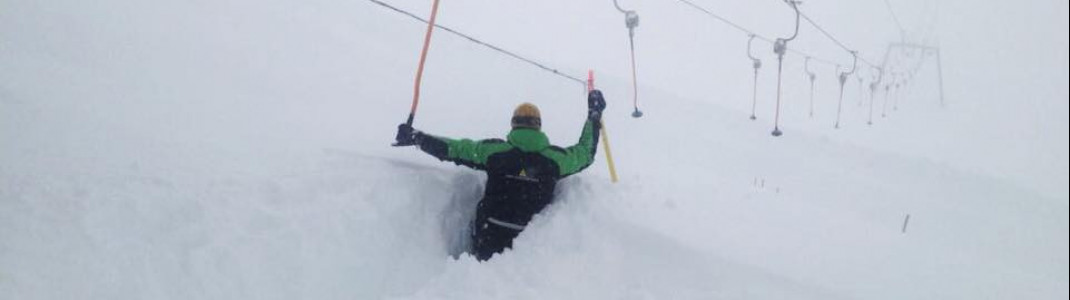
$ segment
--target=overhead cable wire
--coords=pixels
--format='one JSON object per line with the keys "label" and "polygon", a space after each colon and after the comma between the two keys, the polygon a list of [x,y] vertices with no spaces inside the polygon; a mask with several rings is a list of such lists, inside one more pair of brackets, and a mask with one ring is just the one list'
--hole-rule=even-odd
{"label": "overhead cable wire", "polygon": [[[800,12],[801,16],[805,20],[813,26],[820,32],[845,51],[852,54],[855,50],[848,47],[843,43],[818,24],[812,19],[804,13]],[[870,62],[863,57],[857,55],[858,60],[870,66],[877,66]]]}
{"label": "overhead cable wire", "polygon": [[[730,20],[688,0],[677,0],[677,1],[686,5],[728,25],[748,35],[752,35],[756,38],[770,44],[774,44],[775,43],[774,39],[759,34]],[[802,57],[810,57],[813,61],[825,64],[830,66],[841,65],[833,60],[826,59],[801,51],[789,48],[787,51]]]}
{"label": "overhead cable wire", "polygon": [[[556,75],[586,86],[586,82],[582,80],[529,58],[520,55],[448,27],[438,24],[434,24],[435,27],[478,44]],[[686,5],[726,24],[748,35],[752,35],[757,39],[773,44],[774,40],[755,32],[688,0],[676,0]],[[373,3],[407,16],[426,24],[428,20],[409,12],[379,0],[368,0]],[[802,17],[809,23],[846,51],[853,51],[833,36],[808,16],[801,13]],[[788,52],[805,57],[811,57],[812,61],[832,66],[842,65],[835,61],[812,55],[806,52],[789,48]],[[859,55],[858,61],[875,68],[882,69],[877,65]],[[893,17],[898,25],[898,20],[892,11]]]}
{"label": "overhead cable wire", "polygon": [[892,17],[892,18],[900,32],[900,34],[901,40],[905,41],[905,31],[903,26],[894,10],[890,4],[889,0],[884,0],[884,2]]}
{"label": "overhead cable wire", "polygon": [[764,41],[771,43],[773,42],[772,39],[762,36],[733,22],[710,11],[690,1],[686,0],[677,0],[693,8],[703,12],[708,15],[729,25],[749,35],[752,35]]}
{"label": "overhead cable wire", "polygon": [[[578,78],[569,75],[528,58],[521,56],[510,51],[506,50],[450,28],[434,23],[434,27],[441,29],[466,39],[474,43],[479,44],[496,51],[527,63],[554,74],[576,82],[586,86],[586,82]],[[371,2],[405,15],[424,23],[428,23],[428,20],[414,14],[378,0],[368,0]]]}

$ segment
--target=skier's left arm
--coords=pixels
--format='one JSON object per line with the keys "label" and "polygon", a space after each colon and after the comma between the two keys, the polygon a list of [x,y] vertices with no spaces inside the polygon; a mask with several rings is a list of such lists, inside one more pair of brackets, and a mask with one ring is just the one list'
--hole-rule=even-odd
{"label": "skier's left arm", "polygon": [[579,172],[583,170],[594,162],[601,125],[601,115],[606,105],[602,93],[598,90],[592,90],[588,96],[588,117],[583,126],[580,137],[575,145],[565,148],[562,155],[556,157],[560,170],[562,176],[568,176]]}

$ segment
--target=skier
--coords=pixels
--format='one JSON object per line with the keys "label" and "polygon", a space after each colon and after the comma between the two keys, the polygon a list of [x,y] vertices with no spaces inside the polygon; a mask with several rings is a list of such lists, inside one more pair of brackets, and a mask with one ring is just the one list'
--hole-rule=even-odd
{"label": "skier", "polygon": [[468,139],[454,139],[426,134],[405,123],[398,126],[396,145],[401,146],[417,145],[421,150],[439,159],[487,172],[487,179],[484,195],[478,204],[472,232],[472,252],[478,260],[485,261],[495,254],[512,247],[512,241],[536,214],[553,201],[554,190],[557,180],[582,171],[594,161],[601,123],[601,114],[606,105],[600,90],[592,90],[588,96],[588,115],[578,142],[573,146],[565,148],[550,145],[547,137],[541,130],[541,117],[537,106],[525,102],[516,107],[511,122],[512,128],[505,141],[498,139],[475,141]]}

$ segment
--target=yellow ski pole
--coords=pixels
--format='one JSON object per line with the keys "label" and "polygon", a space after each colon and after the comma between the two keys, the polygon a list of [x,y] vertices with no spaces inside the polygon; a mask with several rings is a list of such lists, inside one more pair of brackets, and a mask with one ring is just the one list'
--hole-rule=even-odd
{"label": "yellow ski pole", "polygon": [[605,154],[606,154],[607,162],[611,178],[611,182],[615,183],[619,180],[616,172],[615,167],[610,148],[609,139],[606,128],[603,122],[600,121],[602,125],[600,130],[602,138],[602,142]]}
{"label": "yellow ski pole", "polygon": [[[600,134],[605,154],[606,154],[607,163],[609,170],[611,178],[611,182],[616,183],[618,179],[610,147],[609,139],[606,128],[603,121],[600,120]],[[587,86],[588,93],[594,89],[594,83],[593,70],[589,70],[588,77]]]}

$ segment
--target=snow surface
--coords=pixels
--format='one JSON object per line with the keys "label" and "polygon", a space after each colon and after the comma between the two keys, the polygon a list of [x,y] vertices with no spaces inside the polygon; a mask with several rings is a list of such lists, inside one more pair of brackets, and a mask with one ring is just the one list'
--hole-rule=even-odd
{"label": "snow surface", "polygon": [[[439,21],[577,74],[593,67],[610,102],[605,121],[622,182],[610,184],[603,155],[585,172],[560,182],[558,199],[517,238],[514,249],[483,263],[457,253],[465,241],[459,234],[482,191],[483,174],[430,158],[415,149],[389,147],[397,123],[406,116],[423,25],[365,1],[54,1],[6,0],[0,2],[0,299],[592,299],[1064,299],[1068,297],[1067,111],[1066,107],[1066,26],[1036,30],[1062,30],[1057,66],[1033,71],[1053,78],[1007,77],[1006,87],[968,84],[980,67],[952,52],[944,53],[950,98],[993,96],[984,106],[964,99],[939,109],[933,65],[929,62],[916,86],[901,93],[901,108],[869,128],[853,87],[848,85],[843,130],[830,129],[833,85],[819,83],[819,118],[807,119],[800,59],[789,60],[782,138],[770,138],[773,74],[764,68],[759,121],[749,121],[750,71],[740,36],[671,1],[635,4],[644,19],[638,34],[644,118],[630,119],[626,42],[619,14],[604,3],[539,2],[520,5],[490,1],[443,1]],[[504,136],[512,107],[523,100],[539,104],[550,141],[563,146],[576,141],[584,115],[584,88],[438,30],[430,55],[416,127],[440,135],[479,138]],[[985,12],[1012,11],[1032,20],[1024,28],[1053,18],[1065,25],[1067,9],[1037,9],[1021,3],[1005,11],[982,2],[972,22],[987,22]],[[846,33],[876,54],[891,35],[867,39]],[[976,129],[992,111],[1007,111],[1011,119]],[[1025,93],[1026,113],[999,96]],[[393,1],[405,9],[426,13],[426,1]],[[749,26],[764,26],[761,18],[738,18]],[[944,24],[952,29],[974,24],[969,20]],[[991,62],[995,70],[1009,70],[1011,63]],[[879,2],[859,14],[883,12]],[[821,44],[813,31],[812,38],[800,47]],[[685,31],[665,24],[696,26]],[[832,79],[829,67],[819,79]]]}

